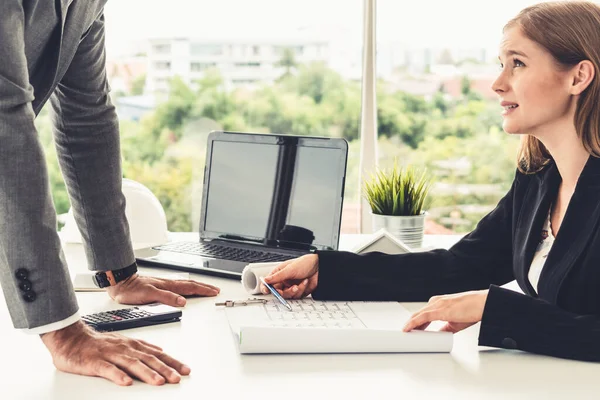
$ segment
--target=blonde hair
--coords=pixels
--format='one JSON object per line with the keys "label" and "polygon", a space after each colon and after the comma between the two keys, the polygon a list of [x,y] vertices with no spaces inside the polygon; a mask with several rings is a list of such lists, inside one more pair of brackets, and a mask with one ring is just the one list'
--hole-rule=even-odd
{"label": "blonde hair", "polygon": [[[527,37],[543,47],[553,56],[559,67],[566,68],[574,66],[584,60],[589,60],[593,65],[596,73],[590,85],[582,92],[578,101],[574,119],[577,134],[588,152],[596,157],[600,157],[600,101],[600,38],[600,7],[594,3],[582,1],[565,2],[542,3],[527,7],[505,25],[503,32],[517,25]],[[523,135],[518,155],[518,169],[524,173],[536,173],[551,161],[552,157],[543,144],[535,136]]]}

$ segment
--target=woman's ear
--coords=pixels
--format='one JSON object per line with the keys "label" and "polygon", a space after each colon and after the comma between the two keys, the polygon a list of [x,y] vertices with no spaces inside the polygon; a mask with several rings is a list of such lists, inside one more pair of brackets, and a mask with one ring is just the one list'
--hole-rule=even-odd
{"label": "woman's ear", "polygon": [[576,65],[573,69],[573,77],[571,91],[571,95],[578,95],[582,93],[590,84],[594,78],[595,74],[595,69],[593,64],[588,60],[583,60]]}

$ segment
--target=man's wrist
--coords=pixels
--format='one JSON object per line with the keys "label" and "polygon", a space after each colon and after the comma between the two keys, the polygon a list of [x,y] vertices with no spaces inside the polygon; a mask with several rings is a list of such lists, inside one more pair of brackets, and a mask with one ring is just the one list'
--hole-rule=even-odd
{"label": "man's wrist", "polygon": [[71,315],[61,320],[38,326],[30,328],[26,328],[18,329],[23,333],[31,335],[39,335],[50,332],[59,330],[67,327],[75,323],[81,319],[80,315],[78,310]]}
{"label": "man's wrist", "polygon": [[134,263],[124,268],[116,270],[106,271],[102,271],[98,272],[93,276],[93,280],[95,285],[100,288],[104,288],[112,286],[115,286],[121,282],[126,280],[131,277],[137,273],[137,265],[134,261]]}
{"label": "man's wrist", "polygon": [[139,276],[137,272],[136,273],[117,283],[114,287],[120,287],[124,286],[128,283],[135,279]]}
{"label": "man's wrist", "polygon": [[53,331],[41,334],[40,333],[40,337],[44,343],[47,347],[51,347],[51,344],[57,341],[61,341],[67,338],[86,332],[90,329],[83,321],[80,320],[75,323],[63,328]]}

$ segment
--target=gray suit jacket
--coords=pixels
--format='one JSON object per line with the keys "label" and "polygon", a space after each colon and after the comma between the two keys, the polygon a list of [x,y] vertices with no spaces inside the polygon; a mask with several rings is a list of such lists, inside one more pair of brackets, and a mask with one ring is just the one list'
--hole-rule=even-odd
{"label": "gray suit jacket", "polygon": [[60,164],[68,190],[76,221],[82,234],[89,266],[93,270],[119,269],[132,264],[134,259],[125,212],[125,200],[121,190],[121,174],[118,120],[110,99],[105,67],[104,28],[103,8],[106,0],[0,0],[0,281],[15,328],[34,328],[64,319],[74,314],[78,308],[57,232],[57,222],[49,188],[45,159],[34,124],[34,119],[49,98],[52,106],[55,140]]}

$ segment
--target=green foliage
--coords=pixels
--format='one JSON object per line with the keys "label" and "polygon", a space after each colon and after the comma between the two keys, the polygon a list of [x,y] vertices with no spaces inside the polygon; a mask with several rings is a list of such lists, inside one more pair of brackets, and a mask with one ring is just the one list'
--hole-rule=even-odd
{"label": "green foliage", "polygon": [[167,162],[152,165],[148,164],[133,164],[124,169],[124,175],[125,177],[142,183],[150,189],[156,196],[165,210],[167,217],[167,223],[170,231],[193,231],[190,215],[190,211],[192,207],[191,202],[192,164],[189,160],[174,160],[172,159]]}
{"label": "green foliage", "polygon": [[451,176],[455,172],[446,170],[437,164],[442,160],[455,161],[464,158],[470,162],[470,168],[455,179],[455,181],[467,184],[501,184],[508,187],[514,177],[516,153],[518,142],[517,138],[510,137],[496,129],[492,129],[488,132],[481,132],[469,137],[448,136],[441,140],[434,137],[427,137],[411,155],[411,160],[416,160],[430,171],[437,171],[439,175]]}
{"label": "green foliage", "polygon": [[435,116],[435,111],[430,104],[420,97],[402,92],[389,93],[381,87],[385,86],[380,82],[377,96],[378,106],[378,131],[380,136],[391,137],[398,137],[404,143],[408,145],[412,148],[417,148],[418,144],[423,140],[426,134],[428,120],[432,120],[432,116]]}
{"label": "green foliage", "polygon": [[176,77],[170,81],[170,89],[168,101],[160,104],[156,110],[156,115],[158,124],[156,125],[155,134],[166,128],[175,132],[180,133],[180,129],[190,116],[196,99],[196,95],[192,89],[185,84],[180,78]]}
{"label": "green foliage", "polygon": [[291,73],[291,70],[297,67],[298,64],[295,57],[295,51],[291,48],[284,48],[282,54],[281,58],[278,63],[278,66],[285,68],[285,72],[282,78],[290,77]]}
{"label": "green foliage", "polygon": [[462,95],[466,97],[467,96],[471,93],[471,83],[470,79],[466,76],[463,76],[461,80],[461,91]]}
{"label": "green foliage", "polygon": [[144,92],[146,81],[146,74],[142,74],[142,75],[137,76],[133,81],[131,85],[130,93],[133,97],[134,96],[142,95]]}
{"label": "green foliage", "polygon": [[410,133],[411,119],[409,115],[402,112],[403,103],[397,99],[389,96],[382,96],[378,104],[378,129],[379,135],[390,137],[396,135],[400,136],[400,137],[413,145],[415,144],[411,137]]}
{"label": "green foliage", "polygon": [[435,93],[432,103],[434,108],[439,110],[444,117],[449,108],[449,105],[445,98],[445,94],[443,90],[443,87],[441,87],[440,90]]}
{"label": "green foliage", "polygon": [[320,104],[327,96],[336,94],[344,85],[342,78],[338,73],[328,68],[324,62],[314,62],[307,65],[300,66],[297,78],[292,85],[298,94],[302,96],[306,95],[312,98],[316,104]]}
{"label": "green foliage", "polygon": [[477,92],[473,91],[471,88],[471,83],[470,79],[466,76],[463,76],[462,80],[461,81],[461,91],[463,98],[467,101],[478,101],[482,100],[482,99],[481,95]]}
{"label": "green foliage", "polygon": [[431,181],[426,172],[417,172],[411,165],[404,168],[400,167],[395,163],[391,170],[378,170],[370,181],[365,181],[365,196],[369,203],[374,214],[400,216],[410,216],[419,215],[422,213],[424,202],[431,186]]}
{"label": "green foliage", "polygon": [[[153,112],[138,122],[120,121],[121,145],[124,176],[141,182],[155,193],[165,208],[170,231],[197,229],[197,212],[198,182],[202,182],[206,137],[214,129],[342,137],[349,141],[345,202],[354,204],[360,199],[361,187],[358,183],[360,152],[359,134],[361,110],[361,83],[346,80],[322,63],[292,66],[289,56],[285,62],[295,73],[286,74],[274,84],[248,89],[227,90],[220,72],[215,69],[205,71],[203,78],[189,85],[178,78],[171,80],[169,96]],[[502,121],[497,103],[484,101],[471,91],[459,99],[449,99],[442,88],[429,99],[390,89],[391,85],[382,81],[377,84],[379,166],[393,169],[395,160],[402,160],[402,164],[428,169],[440,182],[459,185],[497,185],[499,192],[507,189],[514,175],[517,140],[502,132]],[[69,207],[69,201],[56,156],[48,114],[44,110],[36,120],[41,141],[46,152],[50,184],[57,212],[66,213]],[[435,206],[441,210],[437,215],[448,216],[446,208],[473,205],[494,206],[501,194],[496,193],[484,194],[437,193],[433,185],[424,204],[433,216]],[[469,168],[465,171],[452,170],[440,165],[440,161],[455,162],[462,159],[468,160]],[[479,211],[463,215],[472,224],[451,228],[459,230],[470,230],[483,212]]]}

